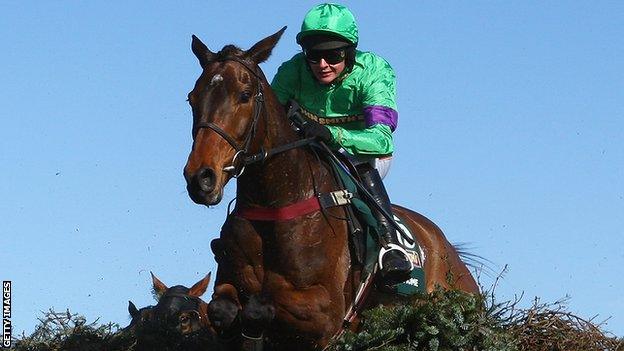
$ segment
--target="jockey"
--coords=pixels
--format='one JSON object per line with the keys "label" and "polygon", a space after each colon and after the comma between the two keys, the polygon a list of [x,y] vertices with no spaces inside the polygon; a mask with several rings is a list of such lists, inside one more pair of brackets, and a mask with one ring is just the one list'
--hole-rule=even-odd
{"label": "jockey", "polygon": [[[386,212],[391,213],[391,204],[382,181],[389,169],[394,148],[392,133],[397,125],[398,116],[395,98],[395,74],[388,62],[375,53],[357,51],[358,29],[354,16],[347,7],[334,4],[322,4],[314,7],[306,15],[296,39],[303,51],[281,65],[271,84],[281,104],[296,106],[296,111],[289,113],[299,113],[308,120],[301,130],[305,137],[314,137],[325,142],[333,150],[343,153],[353,161],[365,188],[372,194],[375,200]],[[381,254],[381,272],[384,283],[391,285],[408,280],[412,267],[405,251],[398,241],[396,230],[380,212],[373,210],[382,230],[382,237],[387,244]]]}

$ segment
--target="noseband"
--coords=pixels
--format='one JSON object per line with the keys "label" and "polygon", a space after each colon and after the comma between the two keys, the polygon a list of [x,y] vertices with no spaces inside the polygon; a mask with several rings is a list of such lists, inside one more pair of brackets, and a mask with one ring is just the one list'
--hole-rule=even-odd
{"label": "noseband", "polygon": [[264,106],[264,98],[262,80],[261,76],[256,70],[251,68],[246,62],[239,58],[235,57],[228,57],[218,60],[218,62],[233,61],[240,63],[248,71],[257,78],[257,92],[254,97],[255,103],[253,107],[251,128],[249,130],[242,146],[238,145],[237,141],[219,126],[212,122],[206,122],[200,121],[194,125],[193,132],[193,140],[201,129],[207,128],[212,130],[222,137],[236,152],[232,160],[231,165],[224,168],[224,171],[233,173],[233,177],[237,178],[242,175],[247,164],[251,163],[247,157],[249,149],[257,131],[257,125]]}

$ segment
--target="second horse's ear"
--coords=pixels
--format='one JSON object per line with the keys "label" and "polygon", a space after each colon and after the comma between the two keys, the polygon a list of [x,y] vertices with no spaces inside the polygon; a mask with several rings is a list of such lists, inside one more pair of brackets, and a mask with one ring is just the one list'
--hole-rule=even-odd
{"label": "second horse's ear", "polygon": [[163,283],[151,272],[150,273],[152,277],[153,285],[153,289],[154,293],[158,299],[167,291],[168,287]]}
{"label": "second horse's ear", "polygon": [[199,297],[204,294],[207,288],[211,278],[211,272],[210,272],[201,280],[192,286],[189,291],[189,295],[192,296]]}
{"label": "second horse's ear", "polygon": [[258,64],[263,62],[267,60],[271,54],[273,49],[276,45],[279,40],[287,27],[285,26],[279,30],[279,31],[272,35],[263,39],[251,47],[247,52],[247,57],[255,63]]}

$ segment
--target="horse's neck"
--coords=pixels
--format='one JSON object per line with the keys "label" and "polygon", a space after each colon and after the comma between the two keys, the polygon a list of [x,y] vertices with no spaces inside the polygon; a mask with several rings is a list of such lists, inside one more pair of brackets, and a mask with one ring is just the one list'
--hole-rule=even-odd
{"label": "horse's neck", "polygon": [[309,198],[314,195],[313,179],[319,178],[318,166],[314,167],[308,154],[302,150],[291,150],[274,156],[263,163],[250,167],[243,176],[239,178],[237,188],[237,202],[253,206],[270,207],[279,207]]}
{"label": "horse's neck", "polygon": [[[237,185],[237,202],[253,206],[274,207],[279,207],[309,198],[314,195],[314,182],[319,183],[327,179],[322,165],[308,149],[301,148],[290,150],[273,156],[261,163],[250,165],[243,175],[239,179]],[[267,122],[263,147],[271,148],[297,141],[298,137],[289,124],[281,106],[274,101],[267,106],[276,106],[276,108],[268,108]]]}

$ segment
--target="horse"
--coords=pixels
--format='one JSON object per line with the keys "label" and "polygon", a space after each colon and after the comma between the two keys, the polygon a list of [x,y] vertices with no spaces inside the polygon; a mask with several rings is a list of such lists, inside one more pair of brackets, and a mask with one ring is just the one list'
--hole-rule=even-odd
{"label": "horse", "polygon": [[208,319],[208,304],[200,298],[205,292],[210,281],[210,273],[190,288],[180,285],[168,287],[163,283],[152,273],[153,291],[158,300],[157,304],[138,309],[130,300],[128,309],[132,319],[128,327],[124,328],[135,336],[136,340],[135,350],[176,350],[180,349],[198,351],[215,350],[217,345],[214,341],[216,334]]}
{"label": "horse", "polygon": [[[223,224],[219,239],[212,244],[218,266],[214,291],[208,315],[218,335],[239,333],[238,342],[229,342],[230,348],[259,349],[264,339],[274,350],[308,350],[324,348],[341,329],[346,311],[353,298],[361,268],[354,262],[348,243],[349,232],[344,207],[316,208],[301,214],[291,212],[317,195],[339,189],[327,162],[320,158],[317,151],[302,141],[287,119],[285,108],[279,103],[259,65],[268,59],[286,27],[261,40],[245,51],[233,45],[226,45],[218,52],[212,52],[196,35],[192,36],[192,51],[199,61],[202,71],[188,97],[193,117],[192,135],[193,143],[183,172],[190,198],[197,204],[211,206],[221,202],[224,186],[233,178],[237,179],[236,205]],[[402,218],[427,255],[424,270],[427,277],[426,290],[431,293],[437,286],[477,293],[479,289],[468,269],[438,226],[424,216],[395,204],[393,211]],[[250,211],[273,213],[274,219],[254,219],[243,214]]]}

